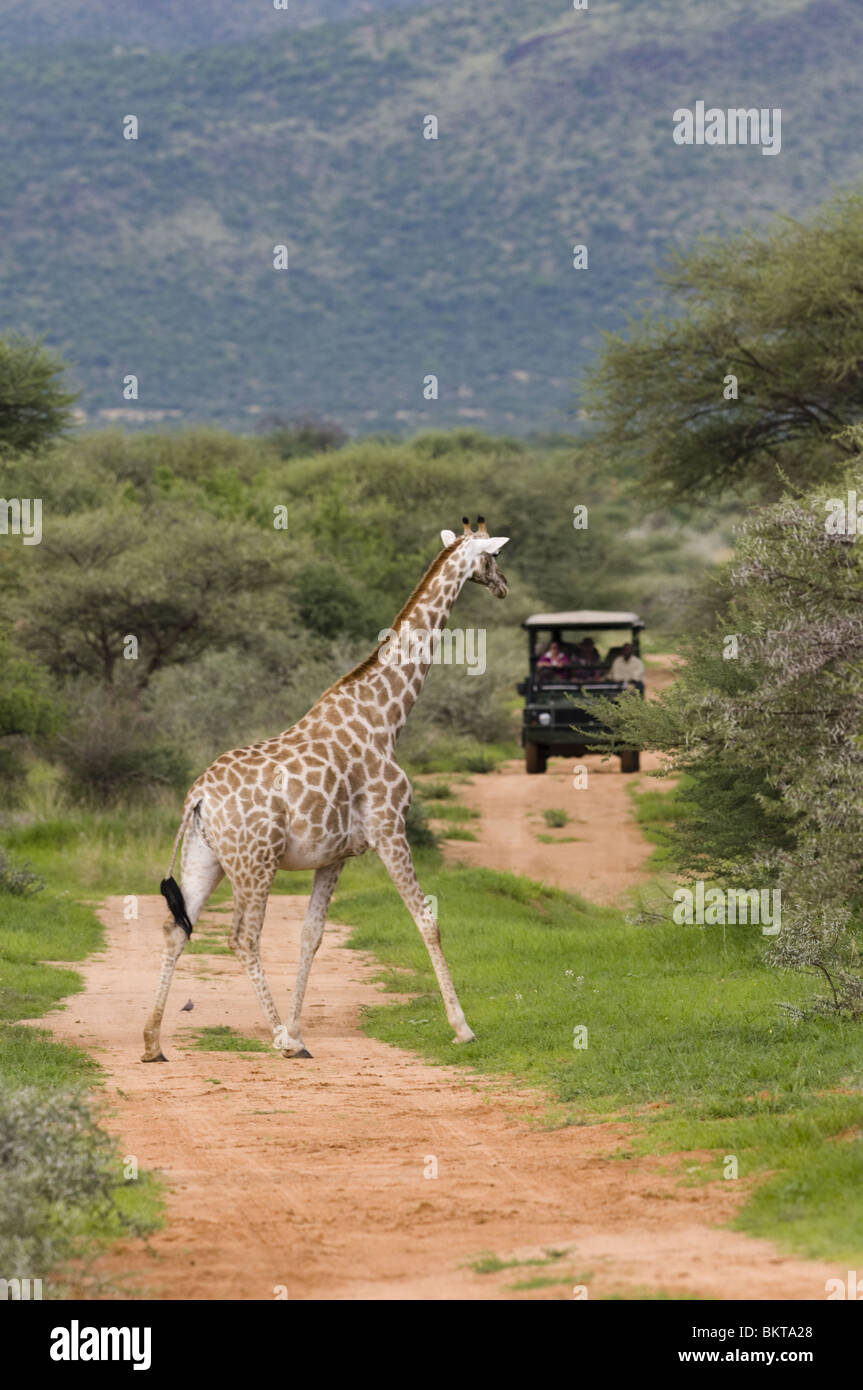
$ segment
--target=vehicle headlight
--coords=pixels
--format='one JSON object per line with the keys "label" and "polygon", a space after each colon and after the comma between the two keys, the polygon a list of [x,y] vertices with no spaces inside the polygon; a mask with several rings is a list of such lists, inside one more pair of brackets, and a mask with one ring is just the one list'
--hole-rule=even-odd
{"label": "vehicle headlight", "polygon": [[543,726],[549,726],[552,722],[552,714],[547,711],[539,712],[538,719],[538,723]]}

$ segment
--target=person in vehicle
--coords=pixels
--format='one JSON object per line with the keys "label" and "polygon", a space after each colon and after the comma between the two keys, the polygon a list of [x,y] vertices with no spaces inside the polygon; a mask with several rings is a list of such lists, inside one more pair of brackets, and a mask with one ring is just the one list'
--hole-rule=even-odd
{"label": "person in vehicle", "polygon": [[602,665],[600,654],[591,637],[584,637],[572,650],[572,662],[582,679],[593,679],[601,673]]}
{"label": "person in vehicle", "polygon": [[610,680],[622,682],[628,685],[633,685],[644,682],[645,666],[640,658],[635,655],[632,644],[628,642],[623,644],[619,654],[615,658],[608,672]]}
{"label": "person in vehicle", "polygon": [[561,645],[558,641],[553,639],[544,653],[539,659],[538,663],[539,667],[564,668],[569,666],[570,660],[566,653],[562,650]]}

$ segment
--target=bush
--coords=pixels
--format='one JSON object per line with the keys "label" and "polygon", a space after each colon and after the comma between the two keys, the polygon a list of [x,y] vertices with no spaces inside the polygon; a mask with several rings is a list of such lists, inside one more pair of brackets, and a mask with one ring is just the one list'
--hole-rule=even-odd
{"label": "bush", "polygon": [[263,417],[258,426],[258,432],[266,435],[275,452],[283,459],[302,457],[343,447],[349,439],[348,433],[338,422],[311,414],[305,414],[297,417],[287,418],[272,415]]}
{"label": "bush", "polygon": [[90,696],[56,742],[56,754],[63,771],[63,789],[73,804],[101,806],[109,805],[132,794],[138,797],[152,795],[162,787],[184,788],[191,779],[191,771],[184,753],[158,734],[154,720],[129,700],[99,692]]}
{"label": "bush", "polygon": [[733,595],[712,625],[683,643],[686,660],[675,683],[652,702],[623,696],[603,717],[618,743],[663,750],[670,756],[670,770],[688,774],[676,801],[677,818],[669,834],[677,863],[689,876],[714,877],[734,887],[779,887],[783,905],[782,947],[773,954],[776,964],[817,971],[831,980],[830,1008],[858,1015],[863,1001],[863,927],[863,755],[859,714],[863,701],[863,618],[859,612],[863,554],[854,534],[825,524],[835,509],[832,499],[863,493],[863,430],[846,436],[861,449],[861,459],[840,483],[756,509],[739,533],[731,578]]}
{"label": "bush", "polygon": [[421,801],[415,798],[409,806],[405,820],[405,827],[408,840],[413,848],[433,848],[437,846],[437,838],[429,825],[425,809]]}
{"label": "bush", "polygon": [[81,1097],[64,1092],[47,1097],[29,1088],[0,1096],[0,1269],[4,1278],[39,1278],[81,1249],[76,1229],[80,1224],[82,1212],[109,1211],[113,1206],[112,1191],[119,1179],[112,1169],[113,1150],[108,1136],[99,1129]]}
{"label": "bush", "polygon": [[0,891],[16,896],[26,896],[34,894],[44,889],[44,880],[30,870],[28,862],[16,865],[8,856],[4,850],[0,847]]}

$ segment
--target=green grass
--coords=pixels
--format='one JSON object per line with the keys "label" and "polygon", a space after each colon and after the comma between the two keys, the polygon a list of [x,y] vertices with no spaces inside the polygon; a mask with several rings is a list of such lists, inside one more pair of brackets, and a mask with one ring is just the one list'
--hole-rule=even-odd
{"label": "green grass", "polygon": [[[354,927],[350,945],[375,952],[387,966],[380,980],[394,992],[415,994],[408,1003],[370,1007],[363,1017],[367,1032],[387,1042],[415,1050],[432,1062],[469,1067],[483,1074],[511,1076],[544,1088],[551,1099],[550,1122],[579,1124],[622,1115],[634,1123],[626,1148],[639,1153],[711,1152],[686,1180],[722,1179],[725,1155],[736,1155],[742,1180],[771,1178],[754,1189],[735,1225],[804,1254],[853,1259],[863,1258],[863,1204],[849,1205],[848,1194],[863,1182],[863,1054],[855,1025],[824,1017],[796,1023],[779,1007],[782,1001],[799,1002],[812,991],[809,978],[765,967],[763,939],[749,927],[678,927],[669,921],[627,922],[622,914],[515,876],[478,869],[442,870],[430,856],[420,872],[424,891],[436,894],[443,944],[466,1015],[479,1040],[467,1050],[454,1048],[424,946],[385,878],[371,861],[350,866],[333,915]],[[573,1029],[587,1026],[588,1048],[574,1050]]]}
{"label": "green grass", "polygon": [[41,1090],[59,1089],[97,1082],[101,1076],[101,1069],[96,1062],[80,1049],[55,1042],[45,1029],[2,1023],[0,1027],[0,1086],[7,1089],[14,1087],[31,1087]]}
{"label": "green grass", "polygon": [[194,933],[184,949],[186,954],[216,955],[229,956],[234,955],[228,944],[228,933],[227,924],[215,926],[209,923],[202,923],[200,920],[196,923]]}
{"label": "green grass", "polygon": [[564,1257],[567,1252],[563,1251],[545,1251],[545,1258],[535,1257],[522,1260],[516,1259],[503,1260],[492,1254],[483,1255],[476,1260],[471,1262],[471,1267],[476,1274],[484,1275],[499,1272],[506,1269],[529,1266],[544,1266],[549,1265]]}
{"label": "green grass", "polygon": [[460,822],[479,818],[480,814],[477,810],[460,805],[435,806],[427,811],[427,815],[435,821]]}
{"label": "green grass", "polygon": [[569,823],[570,817],[567,811],[563,809],[548,808],[542,812],[546,825],[550,828],[563,828]]}
{"label": "green grass", "polygon": [[670,871],[673,867],[672,852],[667,840],[667,834],[674,820],[677,795],[677,788],[665,791],[651,789],[649,781],[641,786],[628,785],[627,790],[632,799],[636,819],[642,831],[654,848],[647,867],[655,872]]}
{"label": "green grass", "polygon": [[[100,1279],[93,1288],[93,1277],[87,1271],[89,1260],[119,1240],[128,1240],[130,1236],[145,1236],[160,1228],[164,1221],[164,1184],[157,1174],[142,1170],[137,1178],[121,1181],[111,1192],[112,1207],[108,1210],[79,1210],[71,1228],[85,1261],[83,1279],[79,1274],[71,1288],[62,1272],[50,1296],[63,1298],[80,1296],[82,1282],[93,1297],[116,1292],[116,1285]],[[124,1281],[122,1287],[127,1296],[137,1292],[143,1297],[143,1293],[127,1286]]]}
{"label": "green grass", "polygon": [[421,799],[426,800],[443,800],[451,798],[453,795],[452,787],[448,784],[439,782],[437,783],[422,783],[417,788],[417,792]]}
{"label": "green grass", "polygon": [[521,750],[515,739],[498,743],[481,743],[477,740],[461,738],[449,743],[443,739],[427,752],[403,757],[404,770],[412,777],[431,773],[435,774],[458,773],[483,774],[494,772],[502,763],[521,757]]}
{"label": "green grass", "polygon": [[28,897],[0,894],[0,1020],[16,1020],[40,1017],[65,996],[77,992],[82,986],[80,977],[75,971],[47,964],[43,961],[79,961],[103,943],[103,931],[93,911],[64,896],[55,897],[39,893]]}
{"label": "green grass", "polygon": [[243,1053],[254,1052],[275,1055],[272,1046],[263,1043],[257,1039],[244,1037],[225,1024],[216,1026],[205,1027],[195,1031],[193,1044],[194,1050]]}

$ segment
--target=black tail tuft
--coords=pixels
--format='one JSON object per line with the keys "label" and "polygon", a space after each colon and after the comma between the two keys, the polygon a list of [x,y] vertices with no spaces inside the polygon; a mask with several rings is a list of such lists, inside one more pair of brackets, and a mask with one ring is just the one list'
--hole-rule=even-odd
{"label": "black tail tuft", "polygon": [[169,909],[176,924],[186,932],[187,937],[191,937],[193,927],[188,917],[182,891],[173,877],[169,877],[161,881],[160,892],[165,898]]}

